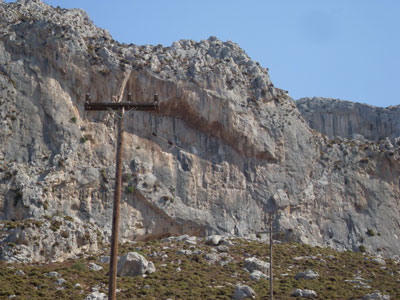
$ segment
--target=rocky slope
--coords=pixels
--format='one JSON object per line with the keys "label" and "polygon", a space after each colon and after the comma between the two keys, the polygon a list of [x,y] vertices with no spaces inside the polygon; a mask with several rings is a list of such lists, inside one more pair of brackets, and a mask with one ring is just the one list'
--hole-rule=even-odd
{"label": "rocky slope", "polygon": [[8,261],[32,261],[63,260],[87,249],[96,250],[110,234],[115,152],[115,116],[109,113],[84,111],[85,94],[89,92],[94,101],[119,101],[131,93],[137,102],[150,102],[156,92],[159,96],[160,108],[159,113],[131,112],[125,119],[124,181],[120,232],[122,240],[147,239],[172,234],[206,235],[217,232],[245,236],[264,228],[268,211],[277,211],[274,226],[279,229],[281,238],[342,249],[358,250],[361,246],[372,252],[380,251],[386,255],[398,255],[400,245],[399,138],[387,139],[378,143],[344,139],[331,140],[309,128],[286,91],[274,87],[266,70],[247,56],[245,52],[232,42],[223,42],[214,37],[199,42],[184,40],[176,42],[171,47],[125,45],[114,41],[107,31],[94,26],[84,11],[54,8],[39,1],[20,0],[15,3],[0,3],[0,217],[2,221],[0,257]]}
{"label": "rocky slope", "polygon": [[[265,299],[269,299],[269,245],[264,242],[240,238],[224,237],[213,239],[216,243],[208,243],[206,239],[184,235],[159,241],[128,243],[120,246],[121,254],[117,294],[118,299],[185,299],[189,300],[202,299],[216,300]],[[275,242],[273,253],[274,298],[282,300],[309,299],[347,299],[358,300],[381,299],[399,299],[400,262],[392,260],[374,257],[355,252],[338,252],[328,248],[312,247],[303,244]],[[0,268],[0,299],[14,298],[24,300],[55,299],[96,300],[107,299],[108,271],[108,250],[98,255],[61,262],[41,264],[12,264]],[[238,290],[240,286],[245,288],[255,298],[242,298]],[[121,264],[129,257],[130,263]],[[130,274],[123,273],[129,267]]]}
{"label": "rocky slope", "polygon": [[387,107],[388,108],[375,107],[370,105],[334,99],[314,97],[315,98],[303,98],[296,101],[297,107],[310,126],[317,131],[332,138],[337,136],[347,138],[352,138],[356,135],[361,135],[365,138],[372,141],[379,141],[387,137],[394,138],[400,136],[400,105]]}

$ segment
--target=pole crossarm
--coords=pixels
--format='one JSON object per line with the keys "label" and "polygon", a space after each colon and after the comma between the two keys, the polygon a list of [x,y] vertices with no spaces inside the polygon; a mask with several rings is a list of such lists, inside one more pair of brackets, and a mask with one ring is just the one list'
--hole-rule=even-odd
{"label": "pole crossarm", "polygon": [[150,104],[139,104],[128,102],[113,102],[109,103],[103,102],[87,102],[84,106],[85,111],[86,110],[97,111],[106,111],[110,109],[113,110],[119,110],[123,108],[126,110],[129,110],[134,109],[140,111],[158,111],[159,105],[158,107],[158,103]]}
{"label": "pole crossarm", "polygon": [[256,234],[260,234],[273,233],[279,233],[282,231],[276,231],[278,230],[274,231],[257,231]]}

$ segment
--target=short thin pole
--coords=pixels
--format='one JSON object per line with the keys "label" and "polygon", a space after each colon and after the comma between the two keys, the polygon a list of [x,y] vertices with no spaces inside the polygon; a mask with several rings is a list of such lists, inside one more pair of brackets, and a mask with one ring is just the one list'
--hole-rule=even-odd
{"label": "short thin pole", "polygon": [[272,253],[273,247],[272,248],[273,243],[272,236],[272,218],[273,214],[274,213],[270,212],[270,300],[273,300],[273,263],[273,257]]}
{"label": "short thin pole", "polygon": [[118,246],[119,217],[120,215],[120,199],[121,195],[122,175],[122,162],[123,140],[123,121],[124,109],[123,107],[119,109],[118,130],[117,146],[116,159],[116,173],[114,193],[113,217],[112,222],[111,252],[110,259],[109,281],[108,300],[116,300],[116,282],[117,268]]}

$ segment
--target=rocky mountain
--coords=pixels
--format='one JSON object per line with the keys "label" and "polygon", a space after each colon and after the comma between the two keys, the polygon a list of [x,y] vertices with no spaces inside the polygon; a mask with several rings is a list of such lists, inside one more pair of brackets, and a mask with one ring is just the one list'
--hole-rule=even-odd
{"label": "rocky mountain", "polygon": [[310,127],[330,138],[337,137],[352,138],[356,135],[361,135],[365,138],[372,141],[379,141],[385,139],[386,137],[393,138],[400,136],[400,105],[387,107],[388,108],[375,107],[370,105],[334,99],[314,97],[315,98],[303,98],[296,101],[297,107],[308,123]]}
{"label": "rocky mountain", "polygon": [[280,239],[350,250],[398,255],[400,243],[400,184],[399,179],[400,139],[389,137],[378,142],[337,138],[332,140],[310,128],[285,90],[274,87],[266,70],[253,60],[235,43],[221,41],[214,37],[202,41],[180,40],[169,47],[126,45],[113,40],[108,31],[95,27],[83,10],[54,8],[38,0],[20,0],[14,3],[0,3],[0,196],[1,240],[0,257],[7,261],[38,261],[61,260],[89,250],[94,251],[100,248],[110,235],[115,163],[115,114],[107,112],[84,112],[85,94],[89,93],[94,101],[106,102],[127,99],[129,92],[140,103],[152,102],[154,93],[159,95],[160,108],[158,113],[131,111],[125,116],[124,175],[120,232],[122,240],[148,239],[177,234],[203,235],[221,233],[239,236],[252,235],[265,228],[269,211],[275,211],[274,224]]}

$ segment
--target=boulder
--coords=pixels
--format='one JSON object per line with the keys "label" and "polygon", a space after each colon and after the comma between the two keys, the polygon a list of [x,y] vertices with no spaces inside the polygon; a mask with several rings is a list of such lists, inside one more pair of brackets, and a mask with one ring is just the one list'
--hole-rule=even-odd
{"label": "boulder", "polygon": [[23,276],[26,274],[20,269],[14,273],[16,274],[14,275],[18,275]]}
{"label": "boulder", "polygon": [[110,257],[108,256],[102,256],[97,260],[101,263],[109,263],[110,261]]}
{"label": "boulder", "polygon": [[377,264],[383,265],[387,265],[386,264],[385,260],[379,257],[375,257],[377,258],[373,258],[372,261]]}
{"label": "boulder", "polygon": [[223,237],[220,235],[214,235],[206,237],[205,243],[208,245],[217,246],[221,243],[223,242]]}
{"label": "boulder", "polygon": [[234,291],[233,300],[238,300],[252,298],[250,299],[255,299],[256,297],[256,295],[253,289],[247,285],[237,284],[235,287]]}
{"label": "boulder", "polygon": [[92,262],[89,264],[89,269],[95,271],[99,271],[103,269],[103,267],[96,264]]}
{"label": "boulder", "polygon": [[188,256],[192,255],[192,251],[191,250],[181,249],[177,251],[177,254],[181,255],[185,255]]}
{"label": "boulder", "polygon": [[219,252],[229,252],[229,247],[225,245],[220,245],[216,247]]}
{"label": "boulder", "polygon": [[196,236],[192,236],[188,237],[185,241],[185,244],[189,245],[193,245],[193,246],[197,245],[197,240]]}
{"label": "boulder", "polygon": [[388,295],[383,295],[379,292],[375,292],[371,294],[367,294],[361,299],[364,300],[390,300],[390,296]]}
{"label": "boulder", "polygon": [[252,258],[246,258],[244,261],[244,267],[251,273],[256,270],[266,274],[269,270],[270,264],[267,262],[260,260],[255,257],[250,257]]}
{"label": "boulder", "polygon": [[250,279],[252,280],[259,281],[261,279],[268,279],[269,277],[265,274],[258,270],[254,270],[250,275]]}
{"label": "boulder", "polygon": [[303,290],[301,289],[297,289],[290,295],[295,297],[312,298],[316,298],[317,296],[316,292],[312,290],[306,290],[308,289]]}
{"label": "boulder", "polygon": [[206,253],[204,256],[204,258],[210,263],[208,264],[213,264],[219,261],[222,258],[219,255],[219,254],[211,252],[212,253]]}
{"label": "boulder", "polygon": [[51,277],[60,277],[60,274],[57,272],[54,271],[46,273],[46,276]]}
{"label": "boulder", "polygon": [[320,275],[319,274],[315,272],[310,269],[307,270],[303,272],[299,272],[295,277],[296,280],[301,279],[306,279],[311,280],[316,278]]}
{"label": "boulder", "polygon": [[107,300],[107,295],[103,293],[96,291],[88,295],[85,299],[86,300]]}
{"label": "boulder", "polygon": [[155,267],[153,263],[146,260],[143,256],[136,252],[129,252],[120,259],[117,266],[117,276],[128,276],[132,277],[140,275],[149,274],[155,272]]}
{"label": "boulder", "polygon": [[60,278],[56,280],[56,284],[58,285],[62,285],[67,282],[66,281],[66,280],[62,278]]}

